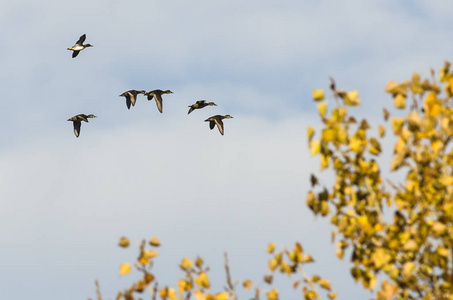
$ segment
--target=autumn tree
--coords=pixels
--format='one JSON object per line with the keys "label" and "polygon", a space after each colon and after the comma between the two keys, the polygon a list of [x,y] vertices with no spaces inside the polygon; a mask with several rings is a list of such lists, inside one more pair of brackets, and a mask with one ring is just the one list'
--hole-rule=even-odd
{"label": "autumn tree", "polygon": [[[399,83],[390,80],[385,91],[391,95],[395,110],[402,110],[402,117],[391,117],[389,111],[384,109],[384,121],[390,121],[391,131],[395,139],[391,164],[378,164],[376,158],[382,153],[384,136],[386,129],[385,125],[371,126],[365,119],[358,120],[349,114],[347,107],[360,104],[357,91],[346,92],[338,89],[332,79],[330,89],[337,104],[329,114],[322,90],[313,91],[314,100],[319,101],[318,109],[323,125],[316,140],[314,127],[307,128],[311,154],[320,157],[321,168],[332,170],[335,177],[333,186],[319,186],[317,176],[312,175],[312,185],[315,190],[308,192],[306,202],[314,214],[329,217],[336,230],[331,233],[337,242],[337,256],[342,260],[347,252],[352,264],[351,273],[355,280],[360,281],[366,289],[374,290],[378,283],[377,274],[385,274],[376,295],[377,299],[453,299],[452,231],[453,203],[453,109],[451,104],[453,92],[453,77],[450,67],[450,63],[446,62],[437,81],[433,70],[429,79],[421,79],[419,74],[413,74],[412,79]],[[401,179],[398,183],[386,180],[382,173],[390,174],[395,171]],[[377,129],[377,136],[372,136],[372,127]]]}
{"label": "autumn tree", "polygon": [[[451,104],[453,93],[453,74],[450,69],[450,63],[446,62],[437,79],[433,70],[430,78],[422,79],[419,74],[414,74],[411,79],[400,83],[390,81],[386,88],[395,108],[389,110],[398,115],[393,117],[387,108],[383,110],[383,124],[371,124],[365,119],[359,120],[349,112],[350,107],[361,105],[358,91],[344,91],[337,88],[335,81],[331,79],[329,96],[322,90],[313,90],[313,98],[316,102],[322,125],[318,130],[310,126],[307,130],[310,153],[319,158],[323,176],[312,174],[311,178],[312,190],[307,193],[306,204],[316,216],[329,217],[334,228],[331,239],[337,244],[336,256],[340,259],[351,260],[350,274],[356,281],[360,281],[365,289],[375,291],[376,299],[453,299],[453,148],[451,140],[453,136],[453,108]],[[305,252],[298,241],[293,248],[276,251],[275,244],[269,243],[267,251],[270,257],[267,263],[270,273],[263,276],[265,287],[246,279],[236,280],[231,277],[226,254],[225,259],[226,282],[224,291],[211,292],[209,270],[202,258],[183,258],[179,264],[182,274],[173,287],[165,286],[159,287],[151,266],[159,253],[154,249],[160,245],[159,239],[153,237],[149,242],[143,241],[139,248],[139,254],[135,264],[123,263],[120,267],[120,275],[126,275],[133,269],[142,273],[142,278],[118,294],[116,299],[137,299],[141,293],[148,289],[150,299],[178,299],[217,300],[238,299],[237,288],[251,289],[251,299],[279,300],[278,290],[272,286],[273,277],[278,273],[292,275],[293,287],[300,290],[304,299],[320,299],[321,290],[327,291],[327,298],[334,299],[338,294],[331,291],[331,283],[317,275],[308,275],[304,270],[304,265],[315,260]],[[394,142],[391,162],[378,162],[385,145]],[[129,240],[123,237],[118,244],[122,247],[129,247]],[[327,184],[329,175],[333,175],[333,184]],[[97,284],[97,298],[102,299],[100,290]],[[400,180],[388,180],[389,175]],[[390,130],[392,137],[385,134]]]}

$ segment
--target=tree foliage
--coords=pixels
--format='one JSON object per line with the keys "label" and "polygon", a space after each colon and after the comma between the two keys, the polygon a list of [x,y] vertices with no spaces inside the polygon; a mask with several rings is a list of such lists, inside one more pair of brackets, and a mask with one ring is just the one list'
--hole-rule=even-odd
{"label": "tree foliage", "polygon": [[[383,124],[371,126],[366,119],[358,120],[349,113],[349,107],[360,105],[359,93],[354,90],[349,92],[337,89],[335,81],[331,79],[330,90],[336,105],[330,112],[324,90],[314,90],[313,95],[322,123],[322,128],[318,130],[310,126],[307,130],[310,153],[320,159],[321,171],[330,170],[334,177],[332,185],[327,179],[320,180],[315,174],[310,175],[312,188],[307,194],[306,203],[314,214],[329,218],[333,226],[332,239],[337,245],[336,255],[340,260],[349,255],[351,263],[350,273],[355,280],[361,282],[364,288],[375,292],[376,299],[453,299],[453,108],[451,103],[453,95],[453,74],[447,61],[440,71],[438,80],[432,70],[430,79],[421,79],[420,74],[413,74],[411,79],[398,83],[390,80],[385,90],[393,100],[395,116],[391,116],[389,110],[383,109]],[[225,259],[226,284],[223,291],[212,292],[209,269],[202,258],[183,258],[179,265],[183,274],[174,287],[159,287],[156,276],[152,272],[153,264],[158,255],[156,248],[161,244],[157,238],[152,238],[147,244],[144,240],[139,247],[139,256],[134,264],[124,263],[120,265],[120,275],[126,275],[134,269],[141,273],[142,277],[128,288],[118,294],[116,299],[132,300],[148,289],[150,299],[175,299],[217,300],[238,299],[237,292],[238,286],[252,293],[247,299],[259,300],[263,297],[269,300],[279,300],[279,292],[272,284],[275,273],[293,275],[293,287],[300,290],[303,299],[320,299],[320,290],[326,290],[328,298],[334,299],[338,294],[331,291],[331,283],[317,275],[309,276],[304,271],[305,264],[313,262],[313,258],[304,252],[301,244],[297,241],[293,248],[277,251],[273,243],[269,243],[267,251],[271,257],[268,261],[269,273],[262,278],[269,288],[262,288],[247,279],[240,281],[232,279],[226,254]],[[392,158],[388,165],[377,162],[384,151],[383,145],[393,143]],[[130,241],[126,238],[120,238],[120,247],[128,247]],[[400,177],[400,182],[385,180],[384,176]],[[97,283],[97,299],[103,298]],[[394,136],[384,137],[389,129]]]}
{"label": "tree foliage", "polygon": [[318,90],[313,93],[323,125],[319,138],[315,139],[315,129],[308,127],[309,146],[312,154],[320,157],[321,169],[331,169],[335,175],[333,187],[319,186],[317,177],[312,175],[313,190],[308,192],[306,202],[315,215],[328,216],[334,226],[333,237],[337,238],[337,255],[341,260],[349,248],[352,264],[351,273],[355,280],[360,281],[366,289],[374,290],[378,282],[378,274],[384,274],[384,279],[376,295],[377,299],[453,299],[452,275],[453,209],[453,109],[451,105],[453,90],[453,75],[450,69],[450,63],[446,62],[437,81],[433,71],[430,79],[421,80],[420,74],[413,74],[412,79],[399,83],[390,80],[385,91],[390,94],[395,108],[402,111],[402,117],[391,117],[389,111],[384,108],[384,121],[390,121],[395,140],[392,158],[387,173],[395,172],[403,178],[398,183],[383,179],[381,168],[376,159],[382,152],[382,146],[386,128],[383,124],[376,127],[376,137],[372,133],[371,128],[366,119],[358,121],[349,114],[347,106],[360,104],[358,93],[338,90],[333,79],[330,88],[338,105],[328,113],[323,91]]}
{"label": "tree foliage", "polygon": [[[138,300],[145,291],[149,291],[149,299],[154,300],[158,298],[165,300],[187,300],[191,299],[200,300],[238,300],[237,287],[239,286],[246,291],[251,291],[254,283],[248,279],[240,281],[232,279],[228,262],[228,258],[225,253],[225,262],[226,284],[223,291],[212,292],[209,268],[201,257],[197,257],[193,260],[186,257],[182,258],[179,267],[183,273],[183,277],[179,279],[174,287],[168,286],[159,287],[157,278],[153,272],[154,261],[160,255],[155,249],[160,246],[160,242],[156,237],[152,237],[147,244],[144,239],[139,246],[139,254],[133,266],[130,263],[121,263],[119,269],[119,275],[123,276],[132,272],[133,268],[140,273],[141,277],[128,288],[117,293],[116,300]],[[319,289],[327,290],[329,299],[335,299],[337,292],[331,292],[331,283],[317,275],[310,277],[306,274],[303,268],[305,264],[314,262],[312,256],[304,252],[302,246],[296,242],[292,250],[286,250],[276,251],[276,246],[272,243],[268,244],[267,253],[273,257],[268,260],[268,267],[270,274],[263,276],[263,282],[271,287],[265,290],[255,285],[255,289],[247,299],[258,300],[262,299],[279,300],[279,291],[271,286],[276,272],[287,275],[300,275],[301,277],[293,282],[294,289],[300,288],[305,300],[320,299]],[[118,245],[123,248],[129,247],[130,243],[128,238],[121,237]],[[102,300],[99,284],[96,280],[97,299]]]}

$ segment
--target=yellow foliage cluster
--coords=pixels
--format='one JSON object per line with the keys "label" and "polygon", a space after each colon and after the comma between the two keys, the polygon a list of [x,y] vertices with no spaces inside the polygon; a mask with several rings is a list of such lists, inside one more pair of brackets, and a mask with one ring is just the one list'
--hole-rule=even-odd
{"label": "yellow foliage cluster", "polygon": [[[208,274],[209,270],[202,258],[198,257],[194,260],[184,257],[179,264],[180,269],[184,272],[184,277],[177,280],[176,288],[167,286],[159,288],[157,280],[152,271],[154,260],[158,255],[155,248],[160,246],[160,241],[155,236],[148,241],[149,249],[145,240],[140,243],[138,257],[134,264],[128,263],[121,263],[119,275],[123,276],[132,272],[132,264],[137,271],[141,273],[142,277],[125,290],[117,294],[116,300],[128,300],[143,299],[135,297],[148,289],[152,300],[159,298],[163,300],[238,300],[236,287],[240,284],[245,291],[250,291],[254,285],[251,280],[233,281],[230,274],[227,255],[225,254],[226,287],[224,291],[216,292],[211,292],[211,281]],[[331,282],[316,275],[309,277],[302,268],[304,264],[314,262],[312,256],[304,252],[301,244],[297,242],[292,250],[284,249],[277,253],[275,243],[268,244],[267,251],[272,257],[268,262],[268,267],[272,274],[264,276],[263,281],[271,286],[275,273],[279,273],[287,275],[302,275],[301,279],[293,283],[294,290],[300,288],[305,300],[320,299],[316,286],[328,292],[329,299],[333,299],[337,296],[337,292],[331,292]],[[247,299],[260,300],[263,294],[267,300],[279,300],[279,292],[275,287],[265,290],[255,287],[254,295]],[[126,237],[121,237],[118,245],[123,248],[129,247],[131,241]],[[98,300],[102,299],[98,282],[96,281]]]}
{"label": "yellow foliage cluster", "polygon": [[381,154],[386,125],[376,125],[378,136],[370,136],[370,126],[366,120],[357,121],[349,114],[347,106],[360,103],[355,92],[338,91],[333,80],[330,87],[338,105],[329,114],[323,90],[317,90],[313,93],[323,125],[319,138],[315,140],[316,132],[312,126],[307,129],[310,153],[320,157],[321,170],[330,169],[336,175],[333,187],[319,187],[319,179],[312,174],[312,190],[307,193],[306,202],[315,215],[329,216],[336,229],[332,233],[333,238],[338,238],[337,256],[342,259],[347,248],[351,250],[352,276],[366,288],[372,290],[376,288],[378,282],[377,275],[381,272],[387,275],[376,294],[376,299],[453,299],[453,148],[452,144],[453,130],[453,74],[450,69],[450,63],[446,62],[440,72],[438,81],[432,71],[432,78],[422,80],[419,74],[414,74],[411,79],[400,83],[390,80],[385,91],[392,95],[394,108],[407,114],[402,117],[391,117],[388,110],[384,109],[384,121],[389,120],[395,139],[389,171],[403,176],[402,182],[398,183],[383,180],[380,166],[375,158]]}

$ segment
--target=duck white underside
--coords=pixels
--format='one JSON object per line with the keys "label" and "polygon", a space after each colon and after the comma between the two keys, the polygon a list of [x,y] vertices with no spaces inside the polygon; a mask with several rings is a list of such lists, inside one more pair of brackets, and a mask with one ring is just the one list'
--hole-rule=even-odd
{"label": "duck white underside", "polygon": [[70,50],[79,51],[84,49],[84,47],[80,45],[75,45],[69,48]]}

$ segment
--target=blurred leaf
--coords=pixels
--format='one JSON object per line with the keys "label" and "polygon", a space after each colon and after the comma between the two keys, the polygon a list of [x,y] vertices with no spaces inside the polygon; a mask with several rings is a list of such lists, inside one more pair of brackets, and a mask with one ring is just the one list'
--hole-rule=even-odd
{"label": "blurred leaf", "polygon": [[311,141],[315,133],[315,131],[313,127],[309,126],[307,128],[307,135],[309,142]]}
{"label": "blurred leaf", "polygon": [[325,118],[325,116],[327,112],[327,104],[324,102],[320,102],[322,103],[318,103],[317,108],[318,106],[318,111],[321,117],[324,118]]}
{"label": "blurred leaf", "polygon": [[267,253],[273,253],[275,249],[276,246],[275,243],[271,243],[273,242],[269,243],[267,249]]}
{"label": "blurred leaf", "polygon": [[313,90],[313,97],[314,101],[319,101],[324,99],[324,91],[319,89],[317,90]]}
{"label": "blurred leaf", "polygon": [[120,266],[120,268],[119,275],[122,276],[127,274],[131,272],[131,265],[128,263],[122,263]]}
{"label": "blurred leaf", "polygon": [[119,242],[119,246],[125,248],[127,248],[128,247],[130,243],[128,238],[126,237],[121,237]]}
{"label": "blurred leaf", "polygon": [[321,145],[319,141],[315,140],[312,140],[310,143],[310,152],[312,156],[313,156],[319,153],[321,149]]}
{"label": "blurred leaf", "polygon": [[330,291],[331,289],[331,285],[330,281],[323,279],[322,278],[319,282],[319,283],[322,288]]}
{"label": "blurred leaf", "polygon": [[242,284],[244,289],[249,290],[252,288],[253,282],[250,280],[244,280]]}
{"label": "blurred leaf", "polygon": [[155,246],[156,247],[160,246],[160,242],[158,238],[156,237],[151,237],[149,241],[149,243],[151,246]]}
{"label": "blurred leaf", "polygon": [[210,281],[208,276],[205,272],[201,272],[195,280],[195,283],[199,286],[206,289],[210,287]]}
{"label": "blurred leaf", "polygon": [[275,289],[270,290],[266,295],[268,300],[278,300],[279,298],[278,292],[277,289],[273,288]]}
{"label": "blurred leaf", "polygon": [[360,101],[358,92],[357,90],[353,90],[353,91],[347,93],[345,97],[343,99],[345,105],[350,106],[355,106],[360,105]]}
{"label": "blurred leaf", "polygon": [[179,266],[182,270],[186,271],[191,268],[192,268],[193,264],[191,260],[185,257],[184,257],[181,262]]}

